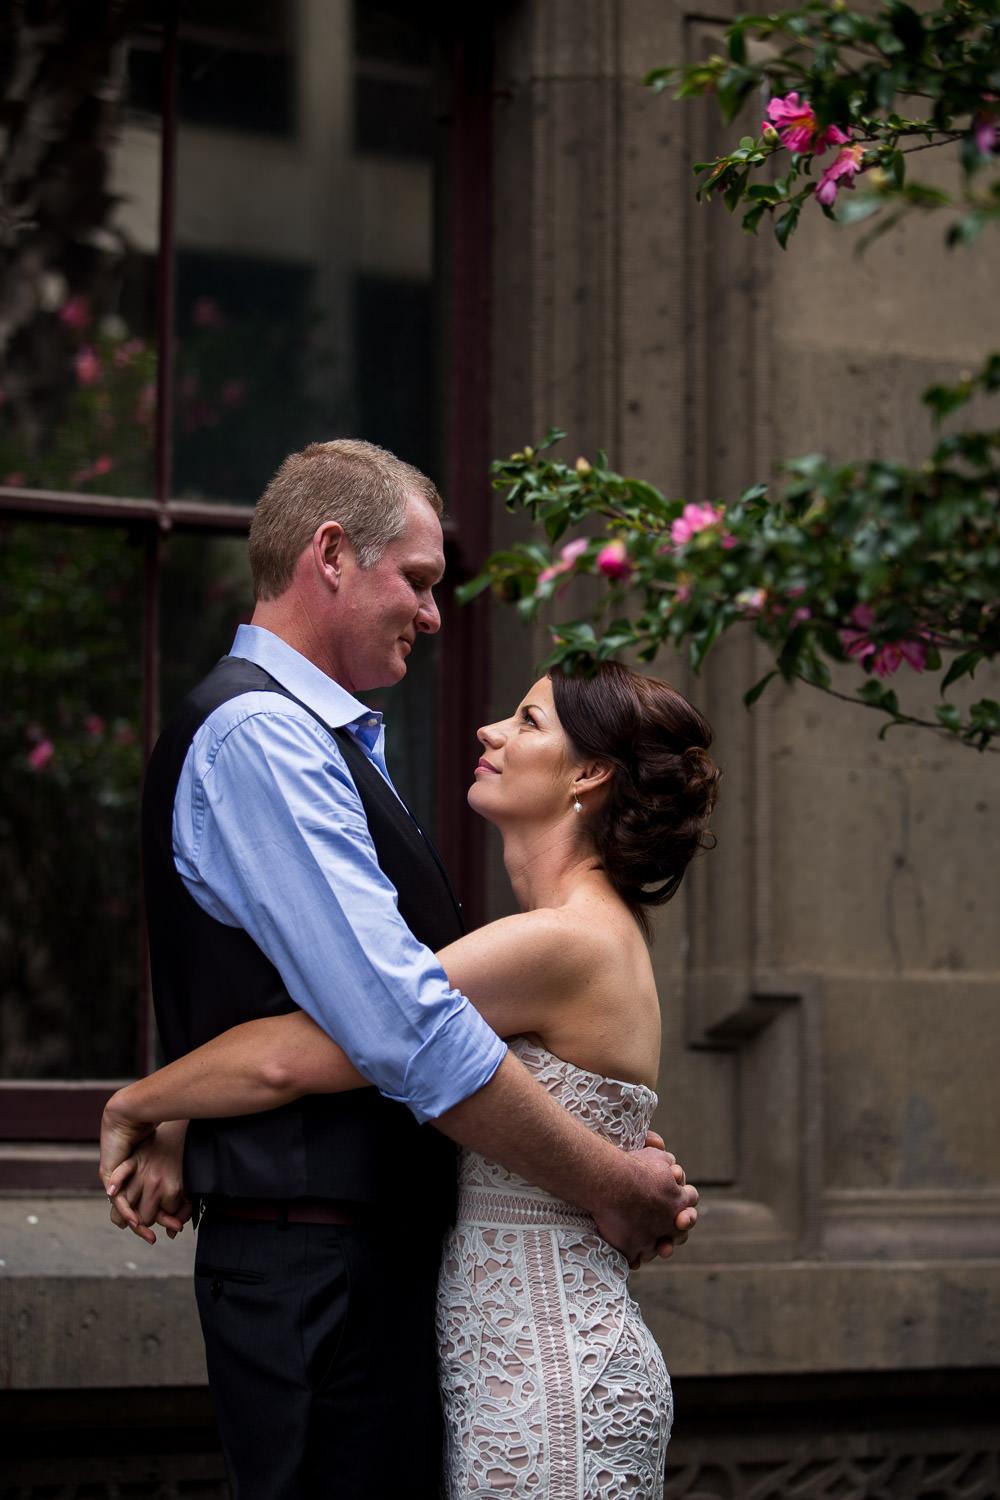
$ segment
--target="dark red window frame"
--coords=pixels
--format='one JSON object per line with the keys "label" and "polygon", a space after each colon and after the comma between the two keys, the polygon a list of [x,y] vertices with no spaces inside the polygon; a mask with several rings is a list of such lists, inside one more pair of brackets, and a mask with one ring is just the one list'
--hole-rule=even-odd
{"label": "dark red window frame", "polygon": [[[455,21],[459,30],[446,40],[447,152],[441,252],[448,284],[446,412],[447,518],[444,531],[451,580],[470,575],[486,553],[488,539],[490,207],[491,36],[489,18],[474,12]],[[156,288],[157,373],[154,495],[133,498],[0,487],[0,514],[12,519],[122,525],[142,532],[145,541],[142,733],[144,754],[147,758],[157,735],[160,674],[158,605],[164,547],[172,534],[194,531],[219,536],[246,534],[250,507],[174,499],[171,494],[178,22],[172,6],[164,26],[160,217]],[[464,801],[474,729],[485,718],[488,615],[484,602],[460,610],[448,592],[444,595],[438,702],[427,709],[436,714],[436,782],[439,790],[436,841],[461,895],[470,925],[483,918],[483,828],[466,815]],[[0,1081],[0,1189],[37,1191],[96,1187],[95,1157],[83,1147],[96,1139],[102,1105],[119,1080],[48,1081]],[[154,1059],[144,929],[140,936],[135,1071],[146,1071]]]}

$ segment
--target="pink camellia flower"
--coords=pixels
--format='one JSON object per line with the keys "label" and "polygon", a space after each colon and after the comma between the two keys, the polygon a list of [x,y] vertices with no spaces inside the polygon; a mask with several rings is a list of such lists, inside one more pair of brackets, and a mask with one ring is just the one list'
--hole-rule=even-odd
{"label": "pink camellia flower", "polygon": [[981,154],[986,155],[992,154],[997,151],[998,141],[998,126],[996,116],[990,112],[982,112],[975,117],[973,124],[973,131],[976,148]]}
{"label": "pink camellia flower", "polygon": [[671,539],[677,545],[685,545],[698,533],[717,524],[722,518],[724,512],[722,507],[714,507],[707,503],[689,503],[684,506],[681,516],[675,519],[671,525]]}
{"label": "pink camellia flower", "polygon": [[768,128],[776,131],[783,145],[796,154],[812,153],[821,156],[830,145],[846,145],[851,138],[834,124],[821,131],[809,100],[801,99],[798,93],[794,91],[783,97],[770,99],[767,109],[767,118],[761,125],[766,136]]}
{"label": "pink camellia flower", "polygon": [[124,342],[115,350],[114,359],[117,366],[124,368],[129,366],[137,356],[143,352],[145,348],[144,340],[137,338],[133,338]]}
{"label": "pink camellia flower", "polygon": [[809,102],[801,98],[796,90],[783,97],[772,98],[767,105],[767,122],[777,129],[783,144],[792,151],[799,153],[809,150],[812,139],[817,129],[817,120]]}
{"label": "pink camellia flower", "polygon": [[824,170],[816,189],[816,199],[827,208],[833,204],[841,185],[852,189],[854,185],[853,180],[860,170],[864,150],[863,143],[855,142],[842,147],[834,161]]}
{"label": "pink camellia flower", "polygon": [[44,738],[32,747],[27,757],[28,763],[32,770],[38,772],[43,771],[55,755],[55,748],[51,740]]}
{"label": "pink camellia flower", "polygon": [[89,738],[94,739],[100,738],[104,732],[105,726],[105,722],[101,716],[93,713],[86,716],[83,726],[85,732]]}
{"label": "pink camellia flower", "polygon": [[588,542],[587,538],[579,538],[561,547],[560,560],[543,569],[539,574],[536,585],[536,594],[540,591],[542,586],[556,578],[569,573],[577,560],[587,550]]}
{"label": "pink camellia flower", "polygon": [[73,474],[70,481],[71,485],[76,488],[93,480],[102,477],[112,471],[115,466],[115,461],[112,456],[105,454],[100,456],[91,463]]}
{"label": "pink camellia flower", "polygon": [[625,542],[619,538],[608,543],[597,555],[596,564],[597,570],[607,578],[618,581],[627,581],[635,569],[629,556]]}
{"label": "pink camellia flower", "polygon": [[875,622],[875,615],[871,606],[862,603],[855,606],[851,614],[851,620],[858,629],[846,629],[840,632],[841,642],[848,657],[864,661],[878,649],[868,634]]}
{"label": "pink camellia flower", "polygon": [[858,604],[852,612],[851,619],[858,628],[845,630],[839,634],[847,656],[863,663],[870,661],[872,673],[883,678],[894,674],[905,659],[914,671],[923,671],[926,665],[927,649],[921,639],[908,639],[879,645],[871,639],[870,632],[875,623],[875,612],[868,604]]}
{"label": "pink camellia flower", "polygon": [[77,330],[81,330],[87,327],[91,320],[90,316],[89,299],[83,295],[75,295],[67,300],[59,310],[58,317],[66,326]]}
{"label": "pink camellia flower", "polygon": [[84,386],[91,386],[100,379],[101,371],[101,362],[95,350],[88,345],[80,349],[75,358],[75,369],[78,382]]}

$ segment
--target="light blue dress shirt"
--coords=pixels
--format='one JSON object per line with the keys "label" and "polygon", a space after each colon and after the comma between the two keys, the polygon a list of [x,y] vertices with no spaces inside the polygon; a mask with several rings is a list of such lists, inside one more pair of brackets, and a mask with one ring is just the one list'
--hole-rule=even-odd
{"label": "light blue dress shirt", "polygon": [[[386,1096],[406,1104],[420,1122],[435,1118],[489,1082],[507,1048],[448,978],[431,951],[417,941],[398,913],[396,891],[379,867],[358,793],[336,742],[301,705],[273,692],[250,692],[221,705],[198,729],[184,763],[173,808],[173,846],[176,868],[197,904],[217,921],[245,930],[278,970],[292,999],[341,1045],[354,1063]],[[368,709],[281,639],[261,627],[239,626],[231,654],[258,664],[333,728],[347,727],[390,786],[381,715]]]}

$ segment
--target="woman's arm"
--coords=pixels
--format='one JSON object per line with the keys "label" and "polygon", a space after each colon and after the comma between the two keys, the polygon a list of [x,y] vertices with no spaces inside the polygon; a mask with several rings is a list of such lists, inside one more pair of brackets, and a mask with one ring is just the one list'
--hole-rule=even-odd
{"label": "woman's arm", "polygon": [[[136,1141],[163,1120],[230,1117],[275,1109],[303,1095],[345,1091],[369,1085],[339,1046],[301,1010],[281,1016],[257,1019],[236,1026],[152,1074],[121,1089],[109,1100],[105,1113],[108,1130],[130,1132]],[[579,998],[593,974],[584,933],[567,931],[557,912],[538,911],[498,920],[448,946],[438,955],[453,986],[466,994],[501,1036],[539,1028],[548,1012],[564,998]]]}
{"label": "woman's arm", "polygon": [[304,1094],[336,1092],[367,1086],[367,1080],[354,1068],[344,1051],[303,1012],[295,1011],[283,1016],[262,1018],[236,1026],[175,1061],[116,1092],[105,1107],[105,1130],[115,1138],[139,1140],[163,1120],[228,1117],[272,1110]]}
{"label": "woman's arm", "polygon": [[[273,1110],[303,1095],[341,1092],[368,1085],[341,1048],[302,1010],[276,1017],[261,1018],[234,1027],[154,1073],[119,1090],[107,1103],[103,1118],[100,1174],[109,1195],[117,1198],[120,1216],[139,1234],[142,1216],[134,1211],[121,1188],[131,1177],[130,1198],[144,1193],[142,1167],[135,1150],[162,1121],[228,1117]],[[545,1016],[564,999],[581,998],[594,974],[587,933],[568,927],[560,912],[538,911],[502,919],[456,941],[438,955],[454,987],[473,997],[475,1005],[501,1035],[542,1029]]]}

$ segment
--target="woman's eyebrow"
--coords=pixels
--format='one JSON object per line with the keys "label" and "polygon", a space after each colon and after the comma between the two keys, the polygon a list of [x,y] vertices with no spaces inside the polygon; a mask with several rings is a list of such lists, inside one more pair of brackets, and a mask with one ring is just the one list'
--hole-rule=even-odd
{"label": "woman's eyebrow", "polygon": [[533,709],[544,717],[547,717],[546,711],[539,705],[532,703],[527,703],[522,706],[522,712],[529,709]]}

